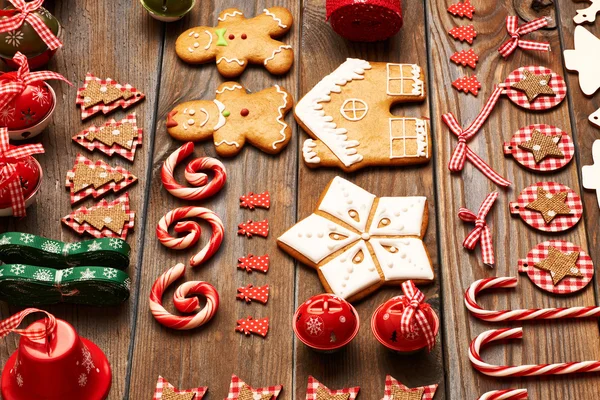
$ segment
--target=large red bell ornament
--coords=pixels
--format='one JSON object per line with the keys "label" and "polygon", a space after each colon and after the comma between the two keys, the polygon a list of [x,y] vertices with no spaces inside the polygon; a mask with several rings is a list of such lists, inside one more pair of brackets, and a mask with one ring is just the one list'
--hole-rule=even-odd
{"label": "large red bell ornament", "polygon": [[[411,300],[408,295],[394,297],[379,306],[372,315],[371,324],[372,331],[377,340],[383,345],[394,352],[408,354],[416,352],[427,347],[432,348],[439,331],[440,323],[437,314],[427,303],[420,301]],[[413,316],[407,318],[407,311],[411,311]],[[405,283],[412,284],[411,280]],[[423,294],[415,288],[418,293]],[[405,325],[403,330],[403,321]]]}
{"label": "large red bell ornament", "polygon": [[[2,395],[5,400],[60,400],[69,399],[102,400],[107,398],[111,384],[111,370],[106,355],[92,342],[79,336],[70,324],[47,313],[48,318],[36,321],[23,331],[16,328],[25,315],[35,312],[46,312],[36,309],[27,309],[0,323],[0,337],[12,332],[22,335],[17,351],[10,357],[2,372]],[[4,329],[7,322],[12,327]]]}
{"label": "large red bell ornament", "polygon": [[312,297],[298,307],[294,315],[293,324],[293,329],[297,337],[306,345],[315,350],[325,352],[332,352],[338,350],[348,344],[357,335],[359,328],[359,317],[357,312],[353,306],[345,300],[337,296],[330,294],[321,294]]}

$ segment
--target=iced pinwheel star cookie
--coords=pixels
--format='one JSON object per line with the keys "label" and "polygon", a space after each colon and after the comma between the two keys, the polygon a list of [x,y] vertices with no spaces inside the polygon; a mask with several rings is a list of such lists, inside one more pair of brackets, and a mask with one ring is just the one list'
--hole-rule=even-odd
{"label": "iced pinwheel star cookie", "polygon": [[278,246],[299,261],[316,269],[324,288],[329,292],[350,301],[359,300],[385,284],[395,285],[407,280],[425,283],[433,280],[434,274],[429,256],[422,240],[428,223],[427,201],[425,197],[377,197],[356,185],[340,177],[335,177],[322,194],[315,212],[299,222],[278,238]]}

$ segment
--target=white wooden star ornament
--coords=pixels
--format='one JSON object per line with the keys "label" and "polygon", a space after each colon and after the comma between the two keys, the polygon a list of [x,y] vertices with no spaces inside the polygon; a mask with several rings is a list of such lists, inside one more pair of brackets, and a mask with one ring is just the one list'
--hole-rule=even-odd
{"label": "white wooden star ornament", "polygon": [[600,140],[595,140],[593,144],[592,151],[592,155],[594,163],[593,165],[583,166],[582,169],[582,183],[584,188],[592,190],[596,190],[597,199],[600,207]]}
{"label": "white wooden star ornament", "polygon": [[579,72],[579,83],[583,93],[589,96],[593,95],[600,87],[600,74],[598,68],[600,64],[600,40],[585,28],[581,26],[575,27],[574,39],[575,49],[565,50],[564,53],[565,65],[568,70]]}

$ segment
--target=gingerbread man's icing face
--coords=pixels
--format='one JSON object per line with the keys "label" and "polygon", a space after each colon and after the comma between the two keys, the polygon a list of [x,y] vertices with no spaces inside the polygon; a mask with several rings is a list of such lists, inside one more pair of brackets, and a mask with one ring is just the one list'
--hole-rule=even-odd
{"label": "gingerbread man's icing face", "polygon": [[240,10],[233,8],[222,11],[218,19],[217,27],[207,27],[201,26],[189,29],[179,36],[176,43],[176,53],[183,61],[193,64],[205,63],[216,60],[217,68],[222,75],[229,78],[237,77],[243,72],[249,63],[264,65],[267,70],[274,74],[282,74],[288,71],[293,63],[293,51],[291,46],[273,39],[282,36],[290,30],[293,20],[291,13],[287,9],[280,7],[274,7],[263,10],[262,14],[250,19],[246,19]]}
{"label": "gingerbread man's icing face", "polygon": [[168,133],[177,140],[186,141],[197,141],[206,140],[212,137],[218,154],[225,157],[237,155],[247,140],[254,146],[267,153],[274,154],[279,153],[288,143],[291,137],[291,129],[285,121],[285,115],[292,109],[293,100],[291,95],[278,85],[252,94],[247,93],[241,84],[234,82],[225,82],[217,88],[215,100],[202,100],[185,102],[176,106],[168,115],[166,124]]}

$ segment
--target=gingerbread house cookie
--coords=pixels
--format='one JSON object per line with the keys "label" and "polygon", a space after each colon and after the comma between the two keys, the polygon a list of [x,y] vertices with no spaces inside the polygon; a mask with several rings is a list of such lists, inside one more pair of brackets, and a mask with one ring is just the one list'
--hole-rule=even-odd
{"label": "gingerbread house cookie", "polygon": [[338,167],[348,172],[371,166],[397,166],[427,163],[430,159],[431,151],[429,128],[425,118],[399,117],[391,114],[390,109],[395,103],[422,102],[426,99],[425,78],[419,65],[409,64],[371,62],[357,59],[347,59],[340,67],[324,78],[298,102],[295,108],[295,116],[297,121],[312,138],[305,141],[303,147],[303,157],[306,165],[312,168],[321,167]]}

